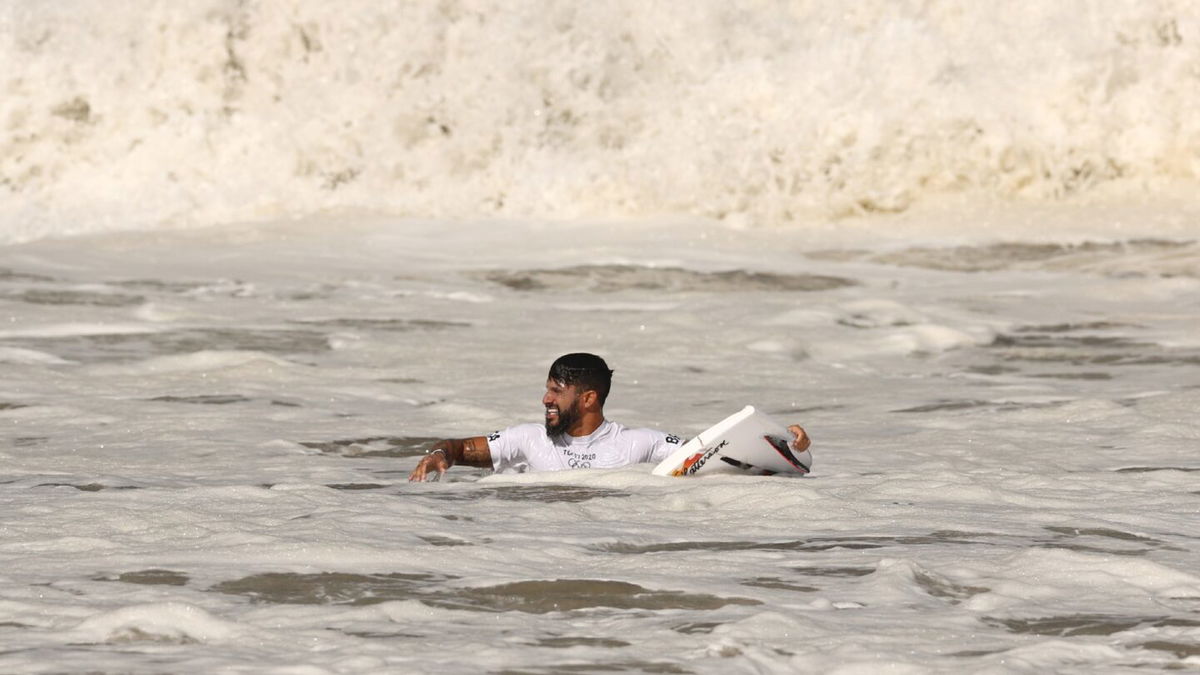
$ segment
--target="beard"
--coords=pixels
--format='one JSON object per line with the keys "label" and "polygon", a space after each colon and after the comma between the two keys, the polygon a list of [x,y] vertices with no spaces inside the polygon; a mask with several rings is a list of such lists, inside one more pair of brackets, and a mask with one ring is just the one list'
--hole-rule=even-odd
{"label": "beard", "polygon": [[554,436],[564,433],[579,420],[581,415],[578,406],[578,401],[566,409],[560,408],[558,414],[556,423],[551,423],[548,414],[545,421],[545,427],[549,435]]}

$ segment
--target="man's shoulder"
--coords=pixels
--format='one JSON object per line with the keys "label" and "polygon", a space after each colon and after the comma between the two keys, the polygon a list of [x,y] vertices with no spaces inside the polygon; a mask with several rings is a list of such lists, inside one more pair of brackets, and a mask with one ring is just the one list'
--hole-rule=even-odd
{"label": "man's shoulder", "polygon": [[546,437],[545,425],[536,423],[522,423],[499,430],[493,432],[487,435],[488,442],[493,442],[505,437],[523,438],[521,439],[531,438]]}
{"label": "man's shoulder", "polygon": [[676,444],[680,443],[680,438],[674,434],[656,429],[647,427],[640,427],[634,428],[613,422],[613,435],[623,435],[629,437],[635,437],[649,440],[654,442],[661,441],[672,444]]}

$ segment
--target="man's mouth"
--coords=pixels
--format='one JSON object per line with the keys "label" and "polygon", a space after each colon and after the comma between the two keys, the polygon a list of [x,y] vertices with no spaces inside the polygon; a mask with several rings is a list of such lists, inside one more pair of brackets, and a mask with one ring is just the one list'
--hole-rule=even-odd
{"label": "man's mouth", "polygon": [[557,417],[559,414],[559,409],[556,407],[547,407],[546,410],[546,417],[550,417],[552,416]]}

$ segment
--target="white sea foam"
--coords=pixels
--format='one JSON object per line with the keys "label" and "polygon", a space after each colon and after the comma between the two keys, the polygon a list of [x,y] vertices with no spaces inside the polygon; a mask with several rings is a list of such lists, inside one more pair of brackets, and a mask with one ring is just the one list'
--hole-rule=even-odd
{"label": "white sea foam", "polygon": [[207,643],[223,641],[244,632],[231,622],[219,619],[197,606],[174,602],[129,606],[98,614],[80,623],[74,630],[80,640],[95,642],[127,643],[141,641],[157,641],[178,642],[195,641]]}
{"label": "white sea foam", "polygon": [[29,364],[63,364],[70,363],[69,361],[47,353],[35,350],[25,349],[10,347],[0,348],[0,363]]}
{"label": "white sea foam", "polygon": [[818,214],[893,212],[954,195],[1039,201],[1103,195],[1138,196],[1194,180],[1200,170],[1200,88],[1188,85],[1200,63],[1200,19],[1191,0],[980,3],[967,1],[737,4],[710,1],[653,5],[632,1],[590,4],[481,0],[446,3],[352,0],[334,6],[301,0],[266,2],[137,0],[115,12],[107,3],[79,0],[53,3],[6,2],[0,17],[0,61],[9,68],[0,102],[0,241],[19,241],[86,231],[232,222],[346,210],[429,216],[616,217],[673,214],[725,218],[735,223],[776,223]]}
{"label": "white sea foam", "polygon": [[13,328],[5,330],[0,330],[0,338],[62,337],[85,336],[123,335],[131,335],[151,333],[157,330],[143,324],[91,323],[50,323],[21,328]]}

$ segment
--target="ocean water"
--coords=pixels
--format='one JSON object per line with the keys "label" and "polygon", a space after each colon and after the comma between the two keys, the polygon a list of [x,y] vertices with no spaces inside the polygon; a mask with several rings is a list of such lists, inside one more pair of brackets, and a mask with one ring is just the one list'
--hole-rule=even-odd
{"label": "ocean water", "polygon": [[[965,2],[749,3],[217,2],[43,3],[0,1],[0,542],[0,672],[15,673],[1084,673],[1200,670],[1200,204],[1197,187],[1200,26],[1194,1],[969,4]],[[810,477],[656,478],[648,466],[512,476],[456,466],[439,483],[409,484],[406,476],[432,441],[538,420],[546,368],[561,352],[600,352],[617,371],[607,416],[688,436],[750,403],[811,433],[815,465]]]}
{"label": "ocean water", "polygon": [[[1090,239],[1080,242],[923,243],[828,246],[829,238],[800,228],[739,230],[712,223],[473,223],[337,220],[51,239],[0,249],[0,461],[0,670],[7,672],[667,672],[1119,672],[1196,667],[1200,659],[1200,490],[1195,411],[1200,404],[1200,242],[1173,238]],[[675,479],[650,476],[650,467],[508,476],[457,466],[439,483],[409,484],[406,475],[434,437],[474,435],[539,417],[543,375],[554,356],[578,348],[601,352],[617,370],[609,417],[690,435],[750,402],[812,432],[816,471],[809,477]]]}

